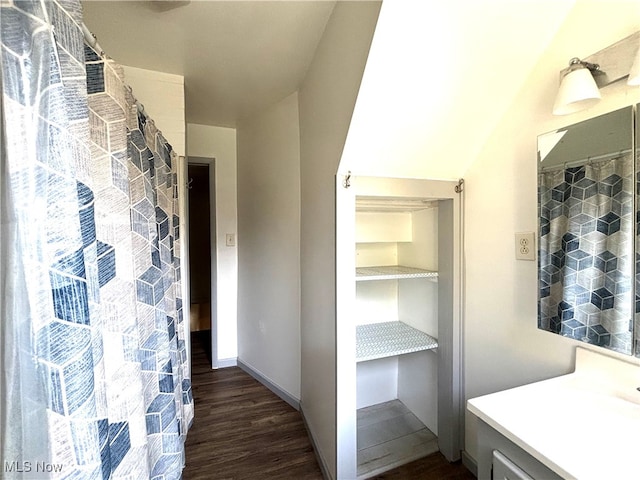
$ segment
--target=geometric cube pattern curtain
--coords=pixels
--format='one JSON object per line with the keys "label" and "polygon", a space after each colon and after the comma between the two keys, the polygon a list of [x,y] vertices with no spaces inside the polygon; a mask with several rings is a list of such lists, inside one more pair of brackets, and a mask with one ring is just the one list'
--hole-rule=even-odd
{"label": "geometric cube pattern curtain", "polygon": [[141,113],[130,89],[124,85],[121,68],[83,44],[81,4],[77,0],[35,1],[0,3],[2,83],[2,156],[0,261],[1,323],[0,441],[3,476],[9,478],[179,479],[184,461],[184,440],[194,414],[186,354],[180,282],[178,207],[175,154],[150,119]]}
{"label": "geometric cube pattern curtain", "polygon": [[633,250],[634,208],[634,192],[633,157],[630,153],[576,167],[561,167],[539,173],[540,238],[539,263],[540,281],[539,328],[628,354],[632,353],[633,316],[634,302],[631,285],[635,262]]}

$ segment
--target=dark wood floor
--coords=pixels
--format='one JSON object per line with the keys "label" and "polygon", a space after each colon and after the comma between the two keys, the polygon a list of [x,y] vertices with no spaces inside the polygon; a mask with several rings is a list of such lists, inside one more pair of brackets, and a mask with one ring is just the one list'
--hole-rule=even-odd
{"label": "dark wood floor", "polygon": [[451,464],[439,452],[376,476],[371,478],[378,480],[406,480],[410,479],[433,480],[476,480],[476,477],[459,462]]}
{"label": "dark wood floor", "polygon": [[[206,331],[192,334],[192,378],[195,406],[195,420],[187,436],[186,449],[186,466],[183,472],[183,480],[230,480],[293,479],[322,480],[322,475],[299,412],[294,409],[249,375],[235,367],[216,370],[211,370],[206,339],[210,332]],[[470,480],[476,478],[460,464],[449,464],[439,453],[374,477],[380,479]]]}

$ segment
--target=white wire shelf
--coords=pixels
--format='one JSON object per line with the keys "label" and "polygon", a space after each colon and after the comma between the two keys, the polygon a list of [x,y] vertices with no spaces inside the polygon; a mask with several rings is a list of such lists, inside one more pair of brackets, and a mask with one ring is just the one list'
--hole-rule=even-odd
{"label": "white wire shelf", "polygon": [[434,349],[438,347],[437,339],[400,321],[387,322],[361,325],[356,326],[356,361],[359,362]]}
{"label": "white wire shelf", "polygon": [[399,266],[387,266],[357,267],[356,270],[356,281],[368,281],[394,279],[419,278],[428,278],[436,280],[438,276],[438,272],[431,271],[417,268],[397,265]]}

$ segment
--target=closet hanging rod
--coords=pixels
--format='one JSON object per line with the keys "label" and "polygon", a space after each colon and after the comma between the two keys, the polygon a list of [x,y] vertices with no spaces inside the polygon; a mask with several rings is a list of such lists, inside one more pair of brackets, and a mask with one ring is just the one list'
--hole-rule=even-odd
{"label": "closet hanging rod", "polygon": [[84,23],[81,23],[81,27],[86,43],[90,45],[92,48],[98,52],[100,56],[105,57],[105,52],[99,44],[96,37],[88,28]]}

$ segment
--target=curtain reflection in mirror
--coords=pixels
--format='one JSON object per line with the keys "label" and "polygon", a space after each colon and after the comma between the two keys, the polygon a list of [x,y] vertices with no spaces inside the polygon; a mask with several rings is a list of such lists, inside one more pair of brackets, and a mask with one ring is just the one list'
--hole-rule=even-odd
{"label": "curtain reflection in mirror", "polygon": [[569,168],[565,165],[542,169],[539,174],[540,239],[540,277],[539,328],[627,354],[631,353],[632,333],[632,295],[631,282],[633,266],[633,157],[630,152],[607,157]]}

